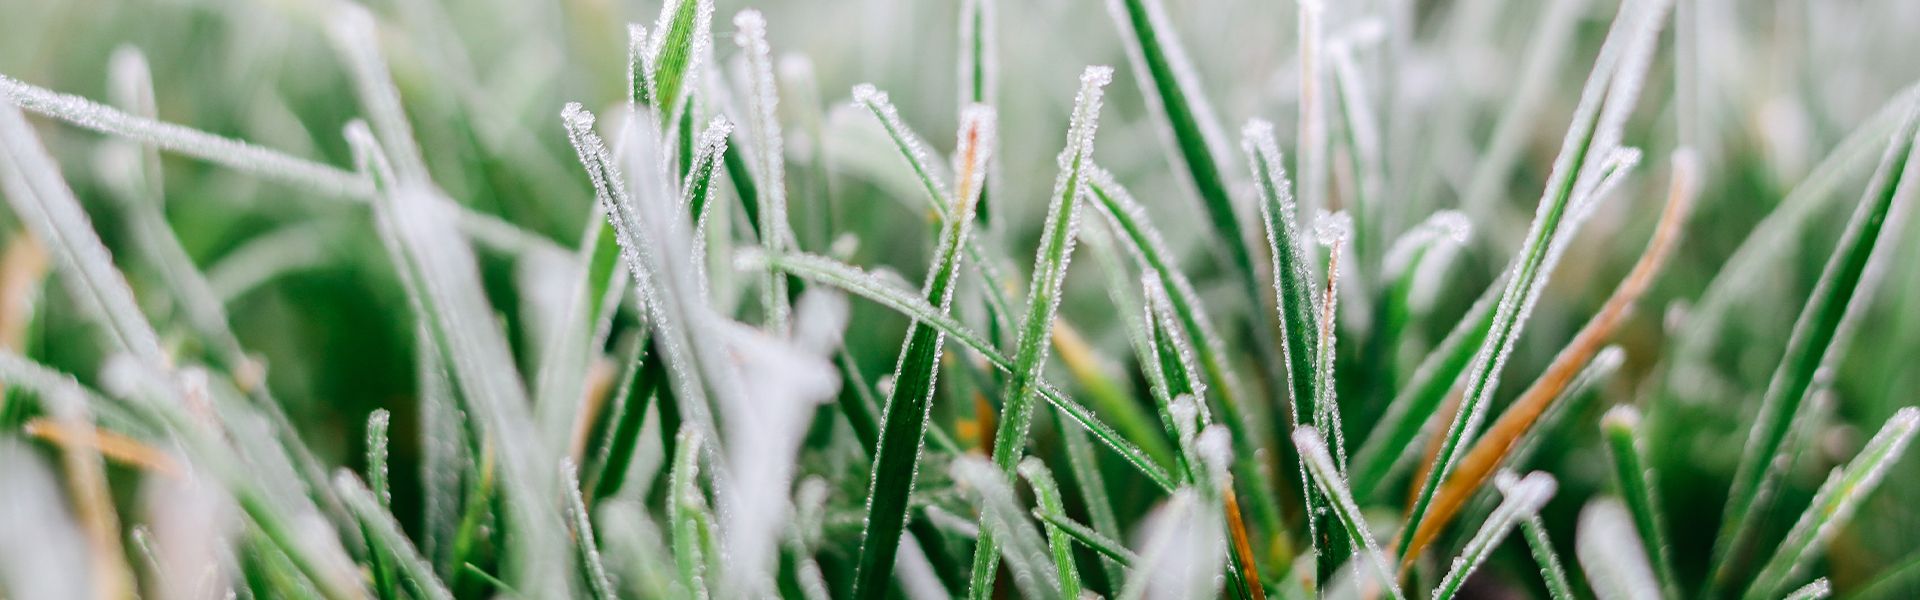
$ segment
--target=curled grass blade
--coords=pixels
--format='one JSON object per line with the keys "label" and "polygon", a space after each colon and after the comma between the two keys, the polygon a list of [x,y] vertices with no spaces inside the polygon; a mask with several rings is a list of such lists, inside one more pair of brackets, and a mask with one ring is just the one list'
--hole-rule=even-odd
{"label": "curled grass blade", "polygon": [[1769,382],[1735,474],[1715,546],[1710,587],[1734,585],[1766,511],[1783,476],[1783,454],[1790,451],[1787,440],[1813,385],[1817,372],[1837,363],[1844,349],[1847,333],[1872,297],[1893,249],[1879,250],[1884,238],[1895,235],[1904,219],[1920,173],[1920,157],[1913,152],[1920,132],[1920,104],[1915,104],[1895,134],[1842,235],[1825,264],[1813,290],[1795,322],[1787,347]]}
{"label": "curled grass blade", "polygon": [[1105,559],[1113,561],[1123,568],[1131,569],[1139,560],[1139,556],[1119,542],[1086,525],[1073,521],[1062,514],[1045,512],[1037,507],[1034,511],[1034,516],[1050,526],[1057,528],[1077,542],[1100,555]]}

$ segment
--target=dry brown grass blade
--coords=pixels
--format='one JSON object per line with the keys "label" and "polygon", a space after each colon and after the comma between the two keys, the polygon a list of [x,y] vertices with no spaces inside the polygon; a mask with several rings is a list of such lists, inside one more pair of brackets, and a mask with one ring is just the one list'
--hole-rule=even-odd
{"label": "dry brown grass blade", "polygon": [[62,422],[46,418],[36,418],[26,423],[23,430],[28,436],[44,440],[62,448],[78,446],[89,447],[113,462],[169,477],[181,476],[181,467],[173,457],[162,451],[123,435],[95,428],[88,431],[78,431]]}
{"label": "dry brown grass blade", "polygon": [[1671,254],[1697,195],[1696,164],[1691,154],[1684,149],[1675,154],[1667,203],[1653,236],[1635,265],[1600,309],[1557,356],[1537,380],[1508,407],[1486,433],[1479,438],[1439,490],[1403,558],[1402,572],[1406,571],[1424,547],[1433,541],[1477,490],[1489,480],[1510,451],[1594,355],[1600,351],[1616,329],[1631,313],[1635,303],[1649,288]]}
{"label": "dry brown grass blade", "polygon": [[1242,566],[1242,579],[1246,584],[1249,597],[1253,600],[1266,600],[1266,595],[1259,576],[1255,558],[1249,536],[1239,506],[1236,493],[1231,489],[1224,489],[1222,494],[1232,549],[1239,557],[1238,564]]}

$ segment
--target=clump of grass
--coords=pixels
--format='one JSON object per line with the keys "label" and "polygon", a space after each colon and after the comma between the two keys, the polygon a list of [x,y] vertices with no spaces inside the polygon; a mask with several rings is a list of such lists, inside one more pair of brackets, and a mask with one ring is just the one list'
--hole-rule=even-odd
{"label": "clump of grass", "polygon": [[[0,597],[591,598],[1306,597],[1899,598],[1919,570],[1903,533],[1918,486],[1902,467],[1920,419],[1907,395],[1919,278],[1896,267],[1919,247],[1905,237],[1920,169],[1920,93],[1897,64],[1842,54],[1824,26],[1917,51],[1894,27],[1912,8],[1812,7],[1810,23],[1759,28],[1710,3],[1622,0],[1603,35],[1584,35],[1589,2],[1238,6],[1172,12],[1158,0],[1108,0],[1111,28],[1078,7],[1013,18],[992,0],[930,10],[828,5],[744,7],[716,26],[711,0],[545,7],[481,0],[478,4],[299,2],[262,6],[138,7],[156,20],[62,32],[114,54],[0,52],[0,404]],[[69,6],[6,7],[0,32],[63,27]],[[232,31],[238,57],[179,50],[184,10],[195,34]],[[1244,122],[1240,155],[1224,150],[1219,116]],[[1762,54],[1784,63],[1762,77],[1728,76]],[[1673,156],[1665,177],[1639,175],[1641,156]],[[244,74],[198,86],[207,61]],[[927,39],[957,40],[953,56],[925,52]],[[105,82],[105,103],[55,89],[95,89]]]}

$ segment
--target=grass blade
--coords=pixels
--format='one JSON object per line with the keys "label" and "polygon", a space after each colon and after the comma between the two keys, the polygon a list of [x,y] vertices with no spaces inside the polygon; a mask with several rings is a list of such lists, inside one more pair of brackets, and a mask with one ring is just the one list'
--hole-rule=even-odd
{"label": "grass blade", "polygon": [[570,524],[575,537],[576,557],[584,567],[584,572],[590,596],[596,600],[612,600],[616,597],[605,566],[602,561],[592,522],[585,502],[581,494],[581,487],[577,470],[569,459],[562,458],[561,466],[563,493]]}
{"label": "grass blade", "polygon": [[1636,529],[1667,597],[1678,597],[1678,585],[1665,536],[1665,525],[1653,474],[1646,461],[1640,434],[1640,414],[1629,405],[1620,405],[1608,411],[1602,420],[1602,431],[1613,459],[1614,475],[1626,504],[1635,521]]}
{"label": "grass blade", "polygon": [[700,468],[699,462],[704,438],[695,424],[688,423],[680,429],[671,471],[667,514],[671,527],[671,540],[674,560],[678,568],[681,586],[696,598],[708,598],[707,570],[714,541],[712,517],[701,494],[698,481]]}
{"label": "grass blade", "polygon": [[1318,432],[1310,426],[1302,426],[1295,429],[1292,437],[1313,483],[1330,502],[1330,511],[1352,539],[1363,542],[1360,550],[1365,556],[1356,555],[1356,559],[1368,562],[1380,584],[1396,599],[1405,599],[1398,586],[1396,576],[1367,526],[1365,519],[1347,488]]}
{"label": "grass blade", "polygon": [[1791,583],[1851,519],[1860,506],[1901,458],[1920,426],[1920,408],[1908,407],[1899,410],[1845,467],[1833,471],[1770,559],[1759,572],[1743,596],[1749,600],[1770,597]]}
{"label": "grass blade", "polygon": [[1541,518],[1536,514],[1523,521],[1521,525],[1523,534],[1548,590],[1548,595],[1551,600],[1572,600],[1576,598],[1561,561],[1553,547]]}
{"label": "grass blade", "polygon": [[1506,498],[1492,515],[1470,539],[1450,570],[1436,589],[1433,597],[1437,600],[1446,600],[1455,596],[1475,569],[1484,562],[1493,549],[1521,522],[1536,518],[1539,511],[1552,496],[1557,487],[1553,477],[1535,471],[1524,478],[1515,479],[1500,487]]}
{"label": "grass blade", "polygon": [[[882,417],[882,428],[874,451],[874,465],[870,479],[866,523],[854,593],[857,598],[879,598],[885,594],[907,512],[929,416],[945,336],[937,329],[917,322],[909,326],[908,339],[903,345]],[[994,116],[991,110],[977,105],[966,114],[959,135],[961,193],[944,227],[922,291],[926,301],[944,315],[949,312],[958,277],[962,248],[967,244],[974,207],[980,193],[986,159],[991,155]]]}
{"label": "grass blade", "polygon": [[1784,354],[1771,378],[1739,464],[1716,541],[1710,587],[1734,585],[1754,537],[1783,475],[1780,456],[1789,450],[1786,441],[1819,370],[1838,363],[1848,331],[1873,295],[1890,251],[1879,251],[1885,231],[1897,232],[1915,192],[1913,179],[1920,176],[1920,159],[1915,156],[1916,135],[1920,135],[1920,105],[1915,105],[1892,139],[1847,226],[1823,268],[1819,280],[1795,323]]}
{"label": "grass blade", "polygon": [[[1048,543],[1061,585],[1060,598],[1078,598],[1081,594],[1081,583],[1072,550],[1072,539],[1065,531],[1049,522],[1045,526]],[[1034,511],[1053,514],[1065,514],[1065,505],[1058,486],[1043,462],[1036,457],[1029,457],[1022,461],[1018,468],[1033,490],[1037,506]]]}
{"label": "grass blade", "polygon": [[[787,217],[784,175],[784,146],[776,112],[778,100],[773,72],[771,51],[766,38],[766,21],[758,10],[748,9],[735,15],[734,24],[737,30],[735,41],[746,54],[750,80],[748,129],[754,148],[759,231],[764,245],[771,252],[780,252],[792,243],[793,237]],[[784,336],[791,328],[787,281],[770,269],[762,281],[762,306],[769,329]]]}
{"label": "grass blade", "polygon": [[406,583],[411,595],[428,600],[450,600],[455,597],[435,573],[433,567],[408,539],[399,524],[384,506],[385,502],[376,491],[371,491],[349,472],[343,470],[335,476],[334,488],[366,531],[372,553],[381,564],[390,561],[398,576]]}
{"label": "grass blade", "polygon": [[347,136],[369,177],[382,176],[380,192],[374,203],[376,219],[398,269],[410,274],[415,300],[425,311],[429,326],[446,352],[455,380],[499,452],[500,478],[517,543],[510,581],[516,589],[564,594],[570,589],[563,543],[557,538],[564,520],[551,492],[557,479],[553,450],[535,435],[526,392],[504,333],[493,322],[472,250],[450,226],[451,201],[434,188],[375,38],[373,16],[356,5],[349,5],[334,16],[328,30],[346,60],[361,101],[378,127],[377,132],[358,122],[347,126]]}
{"label": "grass blade", "polygon": [[[1291,399],[1288,427],[1312,426],[1323,440],[1343,440],[1343,435],[1334,433],[1337,427],[1318,408],[1323,399],[1319,351],[1323,313],[1315,298],[1307,264],[1308,256],[1297,223],[1297,211],[1270,123],[1254,119],[1243,130],[1242,142],[1260,198],[1260,207],[1270,254],[1273,258],[1273,278],[1281,336],[1284,367]],[[1351,542],[1331,525],[1327,497],[1308,481],[1307,465],[1302,463],[1300,477],[1306,499],[1309,534],[1315,553],[1322,558],[1351,554]],[[1324,560],[1316,582],[1328,582],[1336,561]],[[1335,448],[1338,456],[1345,457],[1344,448]],[[1344,459],[1337,472],[1345,473]]]}
{"label": "grass blade", "polygon": [[[1056,181],[1027,297],[1028,307],[1020,329],[1019,342],[994,442],[993,460],[1003,473],[1012,473],[1025,448],[1031,413],[1031,401],[1040,386],[1040,371],[1050,345],[1048,341],[1075,238],[1079,202],[1085,192],[1083,177],[1091,158],[1104,87],[1111,81],[1112,68],[1095,66],[1084,70],[1065,147],[1058,160],[1060,173]],[[971,595],[980,599],[990,592],[999,553],[993,532],[984,529],[976,547]]]}
{"label": "grass blade", "polygon": [[1088,526],[1073,521],[1062,514],[1043,512],[1042,508],[1035,508],[1034,516],[1050,526],[1057,528],[1075,541],[1099,554],[1105,559],[1113,561],[1123,568],[1130,568],[1139,561],[1139,556],[1122,544]]}
{"label": "grass blade", "polygon": [[1634,525],[1628,510],[1616,500],[1609,498],[1590,502],[1581,512],[1578,524],[1576,544],[1577,557],[1596,596],[1602,600],[1628,600],[1660,597],[1660,586],[1643,551],[1644,546],[1634,533]]}
{"label": "grass blade", "polygon": [[664,3],[645,53],[646,63],[654,88],[653,103],[662,120],[661,129],[669,129],[669,124],[679,122],[677,116],[689,109],[693,78],[702,71],[701,61],[708,55],[711,38],[711,20],[714,7],[712,0],[679,0]]}
{"label": "grass blade", "polygon": [[1150,109],[1166,121],[1170,136],[1166,136],[1206,210],[1209,221],[1243,284],[1253,307],[1262,306],[1252,257],[1222,167],[1221,135],[1211,109],[1195,78],[1195,73],[1159,0],[1108,0],[1108,8],[1125,43],[1135,76]]}
{"label": "grass blade", "polygon": [[1832,586],[1827,578],[1823,577],[1815,580],[1783,597],[1783,600],[1821,600],[1832,596]]}
{"label": "grass blade", "polygon": [[1624,3],[1606,39],[1553,168],[1526,241],[1512,265],[1487,338],[1477,354],[1462,395],[1461,406],[1442,438],[1436,463],[1419,486],[1398,545],[1405,556],[1412,556],[1413,539],[1427,517],[1433,497],[1462,457],[1464,444],[1472,438],[1482,419],[1508,357],[1560,255],[1581,221],[1601,197],[1606,166],[1616,153],[1624,122],[1637,100],[1638,92],[1670,3],[1663,0],[1637,0]]}
{"label": "grass blade", "polygon": [[[1013,489],[999,467],[973,455],[964,455],[951,462],[953,480],[970,489],[982,515],[979,538],[983,543],[990,536],[1005,541],[1006,557],[1014,583],[1025,597],[1060,597],[1061,583],[1054,569],[1047,547],[1019,507]],[[984,565],[976,560],[973,574],[974,596],[988,596],[991,590],[991,575],[983,576],[980,569],[997,570],[999,559]],[[984,589],[979,585],[983,580],[988,582]]]}

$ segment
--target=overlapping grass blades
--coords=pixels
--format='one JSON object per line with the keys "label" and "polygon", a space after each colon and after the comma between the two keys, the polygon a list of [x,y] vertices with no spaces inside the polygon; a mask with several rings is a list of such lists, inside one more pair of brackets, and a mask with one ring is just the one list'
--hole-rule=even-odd
{"label": "overlapping grass blades", "polygon": [[1604,43],[1552,171],[1525,244],[1507,272],[1508,281],[1495,310],[1488,337],[1479,350],[1463,391],[1460,409],[1442,436],[1435,466],[1420,484],[1397,545],[1407,557],[1435,494],[1464,453],[1462,449],[1477,431],[1510,351],[1575,227],[1604,194],[1609,182],[1607,167],[1617,161],[1624,122],[1637,100],[1640,87],[1669,4],[1663,0],[1635,0],[1624,3]]}
{"label": "overlapping grass blades", "polygon": [[1679,588],[1673,569],[1659,497],[1654,485],[1655,477],[1648,469],[1640,437],[1640,417],[1638,411],[1623,404],[1612,409],[1603,417],[1601,426],[1613,460],[1615,480],[1633,519],[1646,553],[1667,597],[1677,597]]}
{"label": "overlapping grass blades", "polygon": [[1920,426],[1920,409],[1910,406],[1899,410],[1846,466],[1833,471],[1772,556],[1763,566],[1743,595],[1748,600],[1770,597],[1788,586],[1838,533],[1903,455]]}
{"label": "overlapping grass blades", "polygon": [[[935,327],[915,323],[909,327],[882,415],[882,427],[874,449],[873,468],[868,487],[867,512],[854,595],[869,598],[880,598],[886,590],[917,472],[945,336]],[[966,246],[973,221],[973,212],[985,178],[985,162],[992,153],[993,112],[977,104],[963,117],[956,154],[956,180],[959,190],[939,240],[923,289],[926,302],[945,315],[950,308],[958,279],[962,248]]]}
{"label": "overlapping grass blades", "polygon": [[[1039,392],[1041,368],[1050,347],[1049,340],[1074,242],[1080,202],[1085,193],[1084,174],[1092,162],[1091,156],[1104,87],[1111,81],[1112,68],[1096,66],[1084,70],[1065,147],[1058,160],[1060,173],[1050,197],[1048,213],[1027,296],[1027,309],[1019,330],[1019,340],[994,440],[993,459],[1002,472],[1011,474],[1025,450],[1033,396]],[[971,596],[981,598],[990,592],[999,550],[993,532],[984,529],[976,545]]]}
{"label": "overlapping grass blades", "polygon": [[1758,531],[1759,515],[1770,505],[1781,475],[1782,455],[1790,428],[1798,420],[1817,371],[1835,363],[1845,347],[1848,329],[1872,295],[1888,252],[1878,250],[1887,231],[1897,231],[1912,201],[1914,178],[1920,175],[1920,161],[1915,158],[1916,135],[1920,135],[1920,106],[1914,106],[1895,133],[1844,232],[1830,256],[1811,295],[1796,320],[1784,354],[1769,383],[1737,469],[1715,545],[1710,590],[1733,584]]}

